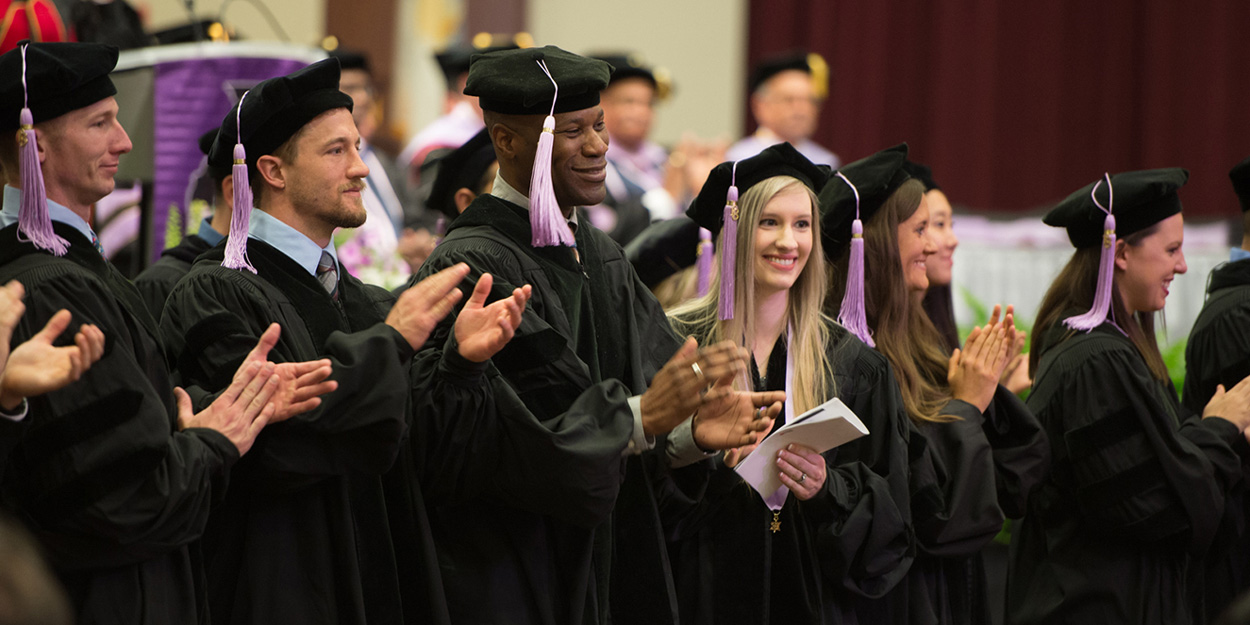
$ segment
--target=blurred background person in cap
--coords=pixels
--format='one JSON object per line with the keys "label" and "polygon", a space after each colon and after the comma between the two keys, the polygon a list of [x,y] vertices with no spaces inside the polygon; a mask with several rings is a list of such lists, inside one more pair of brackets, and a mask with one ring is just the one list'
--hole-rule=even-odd
{"label": "blurred background person in cap", "polygon": [[750,81],[750,108],[752,116],[758,126],[756,132],[731,145],[726,154],[727,160],[742,160],[777,142],[789,142],[814,163],[828,165],[836,170],[841,165],[837,155],[810,139],[818,127],[820,108],[828,94],[829,84],[828,68],[823,58],[817,54],[793,53],[765,59],[755,68]]}

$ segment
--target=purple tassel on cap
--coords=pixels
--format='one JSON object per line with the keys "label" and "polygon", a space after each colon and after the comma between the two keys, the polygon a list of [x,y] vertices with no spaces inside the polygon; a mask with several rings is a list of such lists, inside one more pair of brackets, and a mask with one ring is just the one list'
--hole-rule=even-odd
{"label": "purple tassel on cap", "polygon": [[1088,332],[1098,327],[1106,320],[1111,307],[1116,241],[1116,222],[1112,213],[1113,205],[1113,191],[1109,174],[1103,174],[1109,189],[1109,198],[1108,207],[1103,207],[1094,195],[1102,180],[1097,183],[1091,191],[1091,198],[1097,207],[1107,213],[1104,223],[1104,232],[1095,297],[1091,308],[1088,312],[1065,319],[1063,323],[1073,330]]}
{"label": "purple tassel on cap", "polygon": [[699,232],[700,239],[697,250],[697,295],[701,297],[709,293],[713,263],[713,247],[710,230],[700,227]]}
{"label": "purple tassel on cap", "polygon": [[540,57],[536,62],[551,81],[555,90],[551,112],[544,120],[542,131],[540,135],[533,166],[530,188],[530,217],[532,233],[531,243],[535,247],[562,245],[571,247],[575,246],[574,236],[565,219],[554,193],[551,167],[554,137],[554,110],[558,96],[558,86],[544,62]]}
{"label": "purple tassel on cap", "polygon": [[241,138],[241,114],[243,102],[247,95],[246,91],[240,99],[236,114],[236,134],[237,142],[233,150],[233,161],[232,172],[234,204],[229,233],[223,259],[222,266],[233,269],[246,270],[256,275],[257,271],[250,261],[247,254],[248,231],[251,211],[253,207],[253,197],[249,182],[246,154]]}
{"label": "purple tassel on cap", "polygon": [[17,135],[20,177],[22,188],[18,225],[18,240],[28,241],[38,248],[63,257],[68,250],[69,244],[65,239],[55,233],[48,213],[46,192],[39,158],[36,134],[33,128],[33,115],[27,104],[28,98],[26,79],[26,50],[29,44],[21,48],[23,68],[21,77],[24,91],[24,105],[20,113],[20,128]]}
{"label": "purple tassel on cap", "polygon": [[720,267],[719,320],[728,320],[733,318],[735,306],[735,268],[737,244],[738,221],[740,214],[738,206],[739,192],[736,186],[736,161],[731,169],[731,184],[728,189],[722,218]]}
{"label": "purple tassel on cap", "polygon": [[864,254],[863,226],[859,216],[860,197],[857,188],[840,172],[835,172],[837,176],[846,182],[853,192],[856,199],[856,217],[852,224],[852,236],[849,255],[846,288],[837,321],[871,348],[876,346],[866,319],[866,304],[864,294],[865,273]]}

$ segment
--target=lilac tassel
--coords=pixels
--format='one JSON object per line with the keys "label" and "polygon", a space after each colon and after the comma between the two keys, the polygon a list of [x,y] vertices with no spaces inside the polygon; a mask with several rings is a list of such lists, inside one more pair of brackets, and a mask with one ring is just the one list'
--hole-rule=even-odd
{"label": "lilac tassel", "polygon": [[1116,227],[1114,215],[1108,214],[1104,222],[1103,248],[1100,257],[1099,271],[1095,297],[1091,309],[1086,313],[1065,319],[1063,323],[1073,330],[1088,332],[1101,325],[1106,319],[1111,306],[1115,251],[1116,247]]}
{"label": "lilac tassel", "polygon": [[565,220],[554,193],[551,169],[552,154],[554,138],[553,134],[555,122],[554,117],[549,115],[545,118],[535,157],[530,187],[530,219],[532,231],[532,246],[541,247],[560,245],[575,246],[574,237]]}
{"label": "lilac tassel", "polygon": [[850,245],[846,290],[839,311],[838,322],[870,347],[875,347],[866,318],[866,306],[864,294],[865,274],[863,228],[861,220],[855,219],[852,225],[852,239]]}
{"label": "lilac tassel", "polygon": [[721,279],[719,298],[719,320],[728,320],[733,318],[735,306],[735,269],[739,210],[737,204],[739,194],[736,185],[731,185],[728,190],[723,215],[723,225],[721,233],[720,275]]}
{"label": "lilac tassel", "polygon": [[713,247],[710,230],[700,227],[699,231],[700,239],[697,250],[697,294],[700,298],[709,292],[713,265]]}
{"label": "lilac tassel", "polygon": [[230,269],[247,270],[254,274],[258,273],[247,256],[247,245],[250,216],[253,206],[253,195],[251,191],[245,151],[241,136],[241,113],[244,101],[248,93],[246,92],[241,96],[236,112],[236,144],[233,150],[233,160],[232,173],[234,202],[231,223],[222,265]]}
{"label": "lilac tassel", "polygon": [[21,133],[18,138],[19,148],[19,167],[22,188],[18,227],[19,240],[27,240],[37,248],[48,251],[57,256],[64,256],[68,249],[68,241],[55,233],[48,212],[44,181],[38,155],[36,134],[33,128],[33,117],[29,108],[23,108],[20,113]]}

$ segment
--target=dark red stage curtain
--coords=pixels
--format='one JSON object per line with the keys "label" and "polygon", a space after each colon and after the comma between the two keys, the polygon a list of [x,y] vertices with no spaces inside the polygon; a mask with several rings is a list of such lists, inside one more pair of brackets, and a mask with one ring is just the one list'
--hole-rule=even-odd
{"label": "dark red stage curtain", "polygon": [[816,139],[848,162],[906,139],[916,160],[930,165],[953,202],[984,210],[1023,211],[1047,206],[1108,171],[1174,166],[1187,167],[1192,175],[1181,196],[1188,214],[1218,217],[1239,214],[1226,172],[1250,152],[1250,44],[1250,3],[1240,0],[1204,0],[1187,4],[1170,0],[1062,0],[1028,3],[993,0],[750,0],[748,63],[794,48],[820,52],[831,69],[831,92]]}

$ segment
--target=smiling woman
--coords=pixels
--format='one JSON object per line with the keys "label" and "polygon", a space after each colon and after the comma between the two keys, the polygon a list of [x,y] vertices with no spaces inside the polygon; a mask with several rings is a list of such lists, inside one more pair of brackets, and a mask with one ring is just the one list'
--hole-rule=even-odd
{"label": "smiling woman", "polygon": [[1046,294],[1039,314],[1034,355],[1036,381],[1028,401],[1048,433],[1055,466],[1029,501],[1028,514],[1014,535],[1008,605],[1012,623],[1203,623],[1199,589],[1191,585],[1192,570],[1202,562],[1189,554],[1205,553],[1220,522],[1229,491],[1240,478],[1245,429],[1250,423],[1250,381],[1216,393],[1199,416],[1180,405],[1155,340],[1154,313],[1163,308],[1173,278],[1187,269],[1182,248],[1183,220],[1178,192],[1189,173],[1179,168],[1112,174],[1071,194],[1044,218],[1048,225],[1064,227],[1077,251]]}

